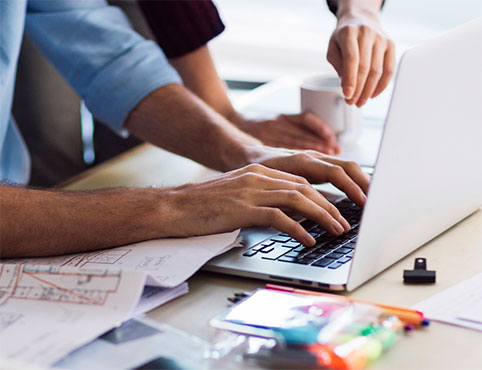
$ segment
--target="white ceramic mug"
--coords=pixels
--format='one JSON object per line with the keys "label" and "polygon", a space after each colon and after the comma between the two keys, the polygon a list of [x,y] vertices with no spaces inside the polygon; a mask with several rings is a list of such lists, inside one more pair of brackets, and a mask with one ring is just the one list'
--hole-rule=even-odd
{"label": "white ceramic mug", "polygon": [[360,109],[355,106],[351,106],[345,103],[339,78],[335,76],[313,76],[302,81],[300,88],[301,106],[301,112],[309,111],[313,113],[321,119],[333,129],[337,136],[341,145],[346,146],[353,145],[356,141],[359,135],[361,126],[361,116]]}

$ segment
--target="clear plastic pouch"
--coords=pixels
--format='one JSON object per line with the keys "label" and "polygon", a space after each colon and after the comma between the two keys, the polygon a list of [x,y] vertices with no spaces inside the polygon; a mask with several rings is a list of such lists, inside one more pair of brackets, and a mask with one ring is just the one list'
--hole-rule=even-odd
{"label": "clear plastic pouch", "polygon": [[386,316],[377,305],[350,302],[334,295],[314,296],[282,292],[268,289],[258,289],[253,294],[210,322],[214,332],[210,341],[214,343],[211,357],[223,358],[228,357],[235,362],[242,362],[244,366],[250,365],[277,368],[312,368],[359,369],[374,361],[394,343],[397,333],[403,329],[403,323],[395,316]]}

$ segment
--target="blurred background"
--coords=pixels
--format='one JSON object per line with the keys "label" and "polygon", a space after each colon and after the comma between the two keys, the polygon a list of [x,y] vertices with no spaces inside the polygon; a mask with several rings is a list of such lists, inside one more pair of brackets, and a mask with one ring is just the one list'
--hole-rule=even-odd
{"label": "blurred background", "polygon": [[[248,90],[239,88],[250,86],[237,83],[241,81],[262,82],[271,81],[284,76],[293,76],[297,78],[317,74],[336,73],[326,59],[326,53],[330,36],[336,26],[336,17],[329,11],[325,0],[214,0],[227,29],[209,44],[220,76],[229,83],[231,99],[238,102]],[[381,15],[382,26],[396,45],[397,62],[404,51],[455,27],[482,16],[482,0],[386,0]],[[364,116],[383,121],[387,111],[393,87],[393,79],[387,89],[374,100],[369,100],[362,110]],[[298,97],[292,94],[293,104],[286,107],[285,113],[293,113],[299,111]],[[274,113],[273,109],[269,109],[269,102],[263,101],[264,113]]]}
{"label": "blurred background", "polygon": [[[209,44],[221,78],[228,82],[229,93],[237,108],[248,115],[265,117],[281,113],[299,113],[299,91],[296,78],[308,75],[334,73],[325,56],[330,35],[334,29],[336,18],[328,9],[325,0],[214,0],[227,29]],[[19,60],[13,108],[14,115],[32,156],[32,173],[30,185],[39,186],[50,186],[59,183],[140,143],[133,135],[127,139],[120,138],[103,125],[96,123],[77,95],[53,67],[25,36]],[[387,0],[381,15],[383,27],[396,44],[398,58],[408,48],[482,15],[482,0]],[[373,124],[381,125],[391,96],[392,84],[377,98],[368,102],[363,108],[364,118],[372,120]],[[152,37],[134,0],[109,0],[110,4],[119,6],[126,11],[135,28],[147,37]],[[291,85],[281,86],[279,93],[262,98],[257,90],[256,94],[248,94],[252,89],[274,80],[270,86],[264,86],[264,90],[290,75]]]}
{"label": "blurred background", "polygon": [[[336,24],[335,16],[328,10],[325,0],[214,0],[226,26],[226,30],[210,44],[219,72],[224,79],[235,80],[267,81],[286,74],[295,75],[314,74],[332,70],[325,58],[329,38]],[[397,45],[397,57],[401,55],[404,50],[454,27],[476,18],[482,16],[482,0],[387,0],[381,15],[382,25]]]}

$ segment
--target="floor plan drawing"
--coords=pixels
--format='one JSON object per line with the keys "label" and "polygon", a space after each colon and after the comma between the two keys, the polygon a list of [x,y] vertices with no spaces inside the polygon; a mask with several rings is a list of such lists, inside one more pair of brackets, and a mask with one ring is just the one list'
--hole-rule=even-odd
{"label": "floor plan drawing", "polygon": [[68,272],[52,266],[8,265],[2,265],[0,268],[0,306],[4,304],[10,299],[19,299],[35,301],[46,301],[98,305],[103,305],[110,294],[117,292],[120,281],[120,271],[109,272],[105,271],[97,273],[95,271],[88,273]]}

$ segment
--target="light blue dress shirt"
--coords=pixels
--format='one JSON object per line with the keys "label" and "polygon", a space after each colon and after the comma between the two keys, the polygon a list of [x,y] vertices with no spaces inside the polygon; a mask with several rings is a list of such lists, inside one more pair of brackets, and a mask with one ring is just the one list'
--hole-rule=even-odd
{"label": "light blue dress shirt", "polygon": [[0,0],[0,180],[24,184],[28,182],[30,170],[30,162],[29,153],[11,114],[11,110],[17,61],[24,29],[28,36],[40,50],[57,68],[86,103],[93,115],[110,126],[114,130],[121,133],[123,124],[128,114],[144,97],[157,88],[170,83],[180,83],[181,79],[176,72],[168,63],[164,55],[157,45],[144,39],[132,30],[124,14],[117,8],[108,6],[103,0]]}

